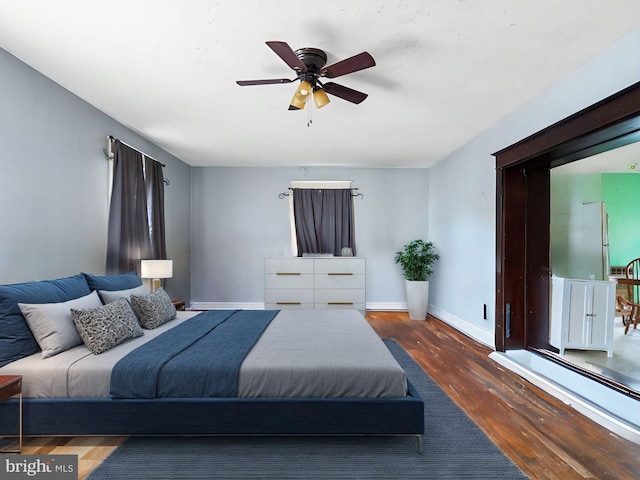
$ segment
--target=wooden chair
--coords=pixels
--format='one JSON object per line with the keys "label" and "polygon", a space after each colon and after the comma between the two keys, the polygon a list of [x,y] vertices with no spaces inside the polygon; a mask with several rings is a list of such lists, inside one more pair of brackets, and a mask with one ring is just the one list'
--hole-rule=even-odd
{"label": "wooden chair", "polygon": [[625,328],[625,335],[628,331],[629,327],[631,323],[631,317],[633,310],[633,305],[622,295],[617,294],[616,297],[616,311],[620,314],[622,321],[623,325]]}
{"label": "wooden chair", "polygon": [[626,335],[632,322],[635,330],[636,329],[640,319],[640,258],[636,258],[627,264],[625,271],[626,283],[627,289],[626,308],[630,309],[630,312],[625,322],[625,317],[623,314],[623,320],[625,327],[624,335],[625,333]]}

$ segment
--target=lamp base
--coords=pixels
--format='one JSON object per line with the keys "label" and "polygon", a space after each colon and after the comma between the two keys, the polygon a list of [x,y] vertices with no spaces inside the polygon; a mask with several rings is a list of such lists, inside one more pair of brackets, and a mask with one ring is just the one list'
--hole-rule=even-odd
{"label": "lamp base", "polygon": [[151,291],[154,292],[159,288],[161,287],[161,279],[157,278],[153,278],[152,281],[151,287]]}

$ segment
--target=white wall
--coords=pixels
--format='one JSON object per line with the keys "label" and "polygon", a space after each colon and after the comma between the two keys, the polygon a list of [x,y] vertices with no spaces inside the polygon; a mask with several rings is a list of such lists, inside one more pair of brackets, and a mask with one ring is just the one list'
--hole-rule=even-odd
{"label": "white wall", "polygon": [[[431,169],[430,174],[429,229],[430,238],[441,250],[441,258],[431,283],[430,305],[432,311],[461,330],[489,345],[494,345],[495,311],[495,205],[495,160],[492,154],[588,106],[640,81],[640,30],[637,30],[500,121]],[[483,303],[488,303],[489,313],[487,321],[482,319]]]}
{"label": "white wall", "polygon": [[412,239],[428,237],[427,215],[429,172],[425,169],[359,169],[310,167],[305,169],[293,168],[231,168],[202,167],[193,169],[192,301],[232,303],[264,302],[263,282],[264,257],[292,256],[288,199],[280,200],[277,194],[288,191],[290,180],[351,180],[364,196],[354,198],[357,254],[367,259],[367,302],[389,304],[405,302],[402,274],[399,266],[394,263],[395,252]]}

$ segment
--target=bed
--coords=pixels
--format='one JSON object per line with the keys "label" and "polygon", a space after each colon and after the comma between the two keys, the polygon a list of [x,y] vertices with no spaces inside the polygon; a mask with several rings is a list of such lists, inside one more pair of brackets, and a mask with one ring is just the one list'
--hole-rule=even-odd
{"label": "bed", "polygon": [[[146,293],[135,273],[114,276],[78,275],[55,280],[0,286],[0,375],[23,375],[23,435],[415,435],[419,440],[424,431],[424,404],[393,356],[359,312],[348,310],[317,310],[172,312],[173,318],[141,330],[138,323],[144,324],[145,311],[133,309],[137,320],[130,337],[105,349],[102,339],[97,345],[86,339],[82,319],[86,312],[95,312],[156,298]],[[15,434],[15,400],[0,403],[0,435]],[[41,311],[44,305],[47,315],[68,318],[67,310],[72,310],[77,331],[51,322]],[[60,341],[46,343],[61,332],[70,337],[79,332],[82,342],[60,347]],[[95,304],[97,297],[101,307],[75,308]],[[213,377],[227,379],[213,386]],[[210,364],[219,365],[214,373]]]}

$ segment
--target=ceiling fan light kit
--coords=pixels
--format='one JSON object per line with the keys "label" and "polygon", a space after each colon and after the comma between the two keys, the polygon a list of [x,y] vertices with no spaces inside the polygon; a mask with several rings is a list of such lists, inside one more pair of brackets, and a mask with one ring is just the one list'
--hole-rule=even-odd
{"label": "ceiling fan light kit", "polygon": [[301,95],[296,91],[293,96],[289,106],[289,110],[300,110],[305,108],[307,97]]}
{"label": "ceiling fan light kit", "polygon": [[290,102],[289,110],[303,110],[312,92],[316,108],[322,108],[331,102],[327,94],[338,97],[355,104],[359,104],[366,98],[367,94],[330,82],[323,84],[319,79],[323,77],[334,78],[375,66],[375,60],[367,51],[325,67],[328,57],[324,51],[314,48],[304,48],[294,51],[286,42],[278,41],[265,42],[288,66],[295,71],[297,78],[293,79],[243,80],[235,82],[241,86],[264,85],[290,83],[299,79],[300,83]]}
{"label": "ceiling fan light kit", "polygon": [[328,96],[325,91],[321,88],[319,87],[314,88],[313,96],[315,104],[318,109],[323,107],[330,103],[330,100]]}

